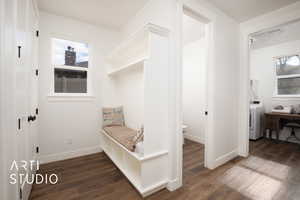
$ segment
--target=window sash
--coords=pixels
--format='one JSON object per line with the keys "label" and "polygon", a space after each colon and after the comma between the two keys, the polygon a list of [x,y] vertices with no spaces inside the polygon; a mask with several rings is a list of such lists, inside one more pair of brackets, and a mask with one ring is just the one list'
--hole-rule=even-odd
{"label": "window sash", "polygon": [[292,75],[284,75],[276,76],[276,77],[275,81],[276,80],[275,84],[276,90],[275,88],[275,93],[274,97],[300,97],[300,94],[279,94],[278,91],[279,90],[278,85],[278,83],[279,85],[278,80],[283,79],[289,79],[296,78],[300,78],[300,74],[294,74]]}
{"label": "window sash", "polygon": [[88,68],[86,68],[75,66],[61,65],[54,65],[54,69],[67,69],[71,70],[84,71],[89,71]]}

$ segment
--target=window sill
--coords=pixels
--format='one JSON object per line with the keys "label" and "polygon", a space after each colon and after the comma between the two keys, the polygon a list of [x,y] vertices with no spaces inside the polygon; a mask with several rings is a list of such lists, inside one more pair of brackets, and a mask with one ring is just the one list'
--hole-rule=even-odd
{"label": "window sill", "polygon": [[300,99],[300,95],[275,95],[271,98],[276,99]]}
{"label": "window sill", "polygon": [[88,94],[51,94],[47,96],[48,100],[48,101],[53,102],[68,101],[66,102],[75,101],[79,102],[86,101],[93,101],[95,98],[95,96]]}

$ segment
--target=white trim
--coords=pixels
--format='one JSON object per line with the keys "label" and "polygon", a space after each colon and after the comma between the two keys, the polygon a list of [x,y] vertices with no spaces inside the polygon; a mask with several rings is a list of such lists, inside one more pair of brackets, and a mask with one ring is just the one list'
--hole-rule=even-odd
{"label": "white trim", "polygon": [[93,147],[89,147],[75,150],[71,151],[64,152],[55,154],[46,155],[42,155],[38,157],[40,161],[41,164],[43,164],[58,161],[74,158],[91,154],[102,152],[102,148],[99,146],[95,146]]}
{"label": "white trim", "polygon": [[[174,37],[175,43],[175,51],[175,55],[177,59],[172,69],[174,75],[175,83],[171,83],[171,85],[175,84],[174,96],[170,95],[170,110],[173,110],[175,107],[175,113],[171,114],[176,116],[174,117],[175,129],[175,138],[174,143],[176,152],[170,152],[170,154],[173,154],[173,158],[176,162],[169,167],[175,170],[174,171],[175,177],[169,176],[174,179],[168,183],[168,189],[172,191],[182,186],[182,173],[183,165],[182,158],[183,154],[182,149],[183,140],[182,133],[182,123],[183,119],[182,108],[182,50],[183,46],[182,29],[182,19],[184,11],[184,8],[206,18],[211,22],[207,24],[207,28],[209,32],[208,43],[208,50],[209,54],[207,71],[208,75],[207,82],[212,82],[213,78],[211,70],[214,63],[214,27],[216,19],[216,15],[201,6],[200,4],[196,6],[194,3],[183,2],[183,0],[177,0],[177,4],[175,29],[176,29]],[[204,166],[213,169],[214,160],[213,143],[213,113],[213,105],[208,103],[210,98],[214,98],[214,91],[209,89],[213,86],[208,84],[207,91],[210,91],[207,102],[207,109],[209,112],[207,119],[205,131],[205,161]],[[170,122],[172,124],[169,126],[173,126],[173,118]],[[173,104],[174,99],[175,97],[175,105]],[[172,166],[176,163],[176,167]],[[174,148],[172,145],[170,148]]]}
{"label": "white trim", "polygon": [[300,95],[276,95],[278,96],[273,96],[272,99],[276,100],[280,100],[284,101],[293,100],[293,101],[300,100]]}
{"label": "white trim", "polygon": [[157,24],[148,23],[145,25],[145,29],[149,31],[150,32],[157,34],[164,37],[168,37],[170,33],[169,29],[165,28],[161,26],[155,25]]}
{"label": "white trim", "polygon": [[237,150],[236,149],[216,159],[214,164],[214,168],[218,167],[224,164],[238,156]]}
{"label": "white trim", "polygon": [[174,191],[181,187],[182,186],[181,181],[177,180],[179,179],[173,179],[175,180],[170,180],[167,185],[167,189],[170,191]]}
{"label": "white trim", "polygon": [[[170,127],[175,127],[170,129],[170,131],[175,132],[175,137],[170,137],[170,141],[172,141],[170,145],[170,152],[171,158],[169,164],[169,168],[172,169],[169,173],[169,179],[173,180],[168,183],[167,188],[172,191],[177,189],[181,187],[183,180],[182,176],[183,154],[183,150],[182,146],[183,142],[182,131],[182,120],[183,122],[182,115],[182,21],[183,5],[182,0],[178,0],[176,6],[176,20],[175,27],[176,31],[173,37],[174,39],[174,46],[170,46],[170,49],[175,49],[174,53],[176,60],[174,66],[171,68],[169,65],[169,70],[171,75],[176,80],[172,83],[170,79],[170,85],[174,85],[176,88],[169,88],[170,92],[169,107],[169,115],[174,117],[169,117]],[[174,134],[169,133],[170,136]],[[172,57],[171,53],[169,56]]]}
{"label": "white trim", "polygon": [[241,54],[240,63],[240,87],[239,94],[240,92],[239,107],[239,125],[238,152],[239,156],[247,157],[249,154],[249,109],[250,95],[249,91],[250,85],[250,77],[249,54],[249,46],[248,39],[251,34],[268,28],[277,26],[288,23],[295,20],[299,19],[300,2],[298,2],[282,8],[250,20],[241,24],[240,27],[240,50]]}
{"label": "white trim", "polygon": [[47,97],[48,101],[51,102],[66,102],[64,101],[73,102],[82,102],[89,101],[93,101],[97,98],[95,96],[86,94],[68,93],[56,93],[54,94],[49,94]]}
{"label": "white trim", "polygon": [[144,64],[147,59],[147,57],[141,57],[143,58],[139,58],[132,62],[130,62],[130,63],[120,67],[116,69],[114,69],[109,72],[108,71],[108,76],[112,76],[117,75],[122,72],[124,72],[131,69],[138,67],[144,67],[145,64]]}
{"label": "white trim", "polygon": [[297,99],[298,98],[299,100],[300,96],[300,95],[274,95],[271,97],[275,99],[284,98],[288,98]]}
{"label": "white trim", "polygon": [[[216,19],[216,15],[208,10],[201,6],[197,7],[193,4],[189,5],[187,2],[182,5],[182,9],[181,18],[184,13],[184,8],[188,12],[192,12],[193,15],[201,16],[201,18],[206,19],[201,23],[205,23],[205,28],[208,34],[206,34],[207,48],[208,46],[207,55],[207,66],[206,91],[207,96],[205,104],[206,104],[206,110],[209,114],[206,116],[205,129],[205,137],[204,141],[205,143],[205,147],[204,166],[208,168],[213,169],[214,161],[214,149],[213,151],[214,143],[214,129],[213,125],[214,119],[213,117],[214,113],[214,105],[210,103],[214,96],[215,91],[213,89],[213,84],[215,80],[213,78],[214,73],[213,71],[215,63],[214,48],[214,28]],[[181,42],[180,48],[182,48],[182,37]],[[181,35],[183,30],[180,30]],[[182,64],[181,67],[182,69]]]}
{"label": "white trim", "polygon": [[39,11],[38,4],[36,0],[32,0],[32,2],[35,14],[36,18],[39,19]]}
{"label": "white trim", "polygon": [[54,68],[63,69],[75,70],[80,71],[88,71],[88,68],[76,66],[62,65],[55,65],[53,66]]}
{"label": "white trim", "polygon": [[278,80],[279,79],[283,79],[292,78],[296,78],[300,77],[300,74],[294,74],[290,75],[278,75],[276,76]]}
{"label": "white trim", "polygon": [[163,181],[154,185],[151,186],[147,188],[141,190],[142,196],[145,197],[146,197],[166,187],[168,181],[166,180],[164,181]]}
{"label": "white trim", "polygon": [[184,138],[188,139],[195,142],[203,144],[203,142],[200,137],[188,134],[184,134]]}

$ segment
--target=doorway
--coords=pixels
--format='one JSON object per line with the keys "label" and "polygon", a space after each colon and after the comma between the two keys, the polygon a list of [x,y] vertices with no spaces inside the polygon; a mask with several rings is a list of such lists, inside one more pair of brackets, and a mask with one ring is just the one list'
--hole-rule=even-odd
{"label": "doorway", "polygon": [[183,178],[188,171],[206,167],[206,152],[205,148],[207,143],[206,139],[207,127],[206,128],[207,120],[207,111],[208,103],[207,99],[208,97],[207,93],[208,81],[207,77],[208,73],[208,43],[209,29],[208,20],[190,9],[183,7],[182,18],[182,42],[181,46],[182,58],[182,114],[183,154]]}
{"label": "doorway", "polygon": [[[300,22],[298,18],[294,20],[286,22],[260,30],[255,30],[247,33],[247,61],[246,65],[248,73],[246,80],[248,81],[247,100],[242,103],[248,107],[246,111],[248,120],[242,119],[244,129],[247,125],[246,134],[242,135],[243,139],[240,143],[241,154],[246,155],[255,153],[260,143],[272,145],[276,144],[280,144],[293,147],[292,143],[300,143],[300,133],[298,127],[300,124],[297,118],[297,114],[300,113],[300,98],[299,100],[300,89],[299,85],[300,69],[299,49],[300,31],[299,26]],[[280,119],[274,122],[274,118]],[[285,115],[289,115],[287,119]],[[291,125],[291,119],[293,122]]]}

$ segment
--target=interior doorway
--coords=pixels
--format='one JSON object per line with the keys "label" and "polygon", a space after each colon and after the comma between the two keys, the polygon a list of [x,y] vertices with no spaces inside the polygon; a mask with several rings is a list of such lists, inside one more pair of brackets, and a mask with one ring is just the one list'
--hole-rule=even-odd
{"label": "interior doorway", "polygon": [[299,19],[288,22],[248,34],[248,40],[249,44],[248,51],[249,81],[248,100],[247,104],[248,108],[249,123],[247,131],[247,137],[245,141],[249,154],[255,152],[257,144],[262,143],[259,139],[272,144],[283,144],[292,146],[292,143],[300,143],[300,134],[299,130],[300,124],[300,98],[300,86],[299,82],[300,78],[300,56],[299,51],[300,29],[298,28],[300,24]]}
{"label": "interior doorway", "polygon": [[206,167],[206,149],[207,117],[208,97],[207,93],[208,83],[208,57],[209,29],[208,20],[187,8],[183,7],[182,18],[182,42],[181,46],[182,58],[182,111],[183,149],[183,178],[187,171]]}

